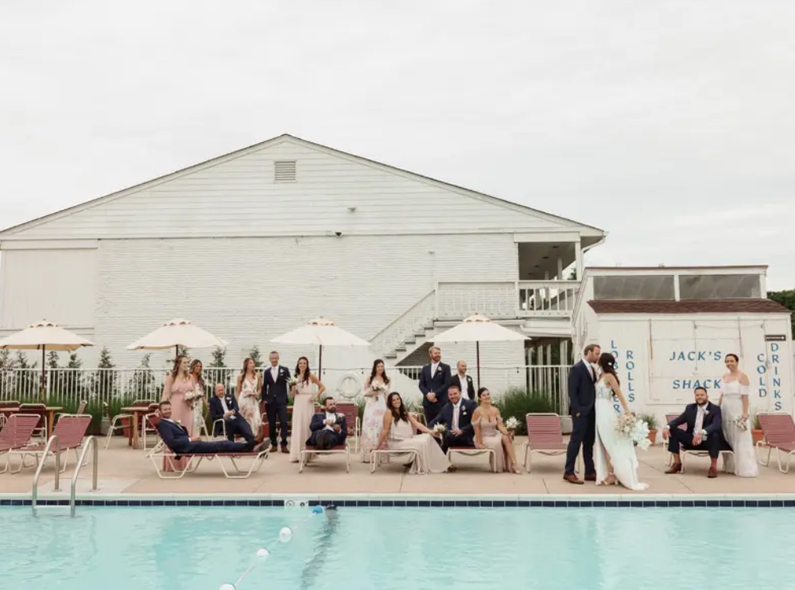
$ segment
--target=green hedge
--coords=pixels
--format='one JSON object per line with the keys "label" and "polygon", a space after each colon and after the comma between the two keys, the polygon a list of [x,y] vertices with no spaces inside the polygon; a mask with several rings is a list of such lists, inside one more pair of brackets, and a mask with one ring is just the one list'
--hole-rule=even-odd
{"label": "green hedge", "polygon": [[533,392],[520,388],[510,388],[501,395],[495,397],[493,403],[500,411],[503,421],[507,420],[510,417],[515,417],[519,422],[516,432],[517,435],[527,435],[525,415],[528,413],[559,413],[552,402],[549,395],[539,392]]}

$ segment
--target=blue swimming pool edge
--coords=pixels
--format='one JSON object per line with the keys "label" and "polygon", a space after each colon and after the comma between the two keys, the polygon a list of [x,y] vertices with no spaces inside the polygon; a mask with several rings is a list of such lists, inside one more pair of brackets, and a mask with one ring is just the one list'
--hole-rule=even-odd
{"label": "blue swimming pool edge", "polygon": [[[82,493],[77,495],[76,502],[78,506],[123,507],[188,506],[215,507],[248,506],[289,508],[334,505],[341,507],[439,508],[664,508],[795,508],[795,494],[770,494],[684,495],[646,494],[642,496],[623,494],[591,496],[575,495],[481,495],[405,494],[169,494],[122,494]],[[29,506],[31,502],[30,494],[0,494],[0,506]],[[38,503],[43,506],[68,506],[68,498],[63,494],[41,494]]]}

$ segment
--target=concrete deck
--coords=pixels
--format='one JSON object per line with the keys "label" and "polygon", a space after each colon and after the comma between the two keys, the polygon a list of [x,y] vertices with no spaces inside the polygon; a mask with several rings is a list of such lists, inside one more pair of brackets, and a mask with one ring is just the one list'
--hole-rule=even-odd
{"label": "concrete deck", "polygon": [[[665,475],[665,452],[659,445],[646,452],[638,451],[640,463],[639,478],[650,485],[647,492],[632,492],[619,486],[572,485],[562,479],[563,457],[535,457],[531,474],[494,474],[489,471],[485,457],[468,458],[456,455],[457,472],[437,475],[410,475],[397,463],[382,467],[371,475],[369,465],[361,462],[358,455],[351,454],[351,471],[346,475],[343,457],[337,456],[321,457],[306,467],[303,474],[298,474],[298,465],[290,462],[287,454],[272,453],[259,472],[244,480],[227,480],[215,462],[203,461],[196,473],[188,474],[181,480],[162,480],[158,478],[150,461],[142,450],[132,450],[121,437],[115,437],[109,449],[100,448],[99,494],[343,494],[548,495],[612,495],[621,494],[710,495],[795,493],[795,468],[788,474],[779,473],[774,459],[770,467],[760,467],[760,477],[751,479],[720,473],[717,479],[707,479],[708,458],[687,458],[685,474]],[[19,474],[0,474],[0,494],[30,494],[34,470],[28,467]],[[67,494],[75,462],[72,454],[69,467],[62,477],[60,494],[52,494],[54,469],[51,460],[42,472],[39,487],[41,497]],[[81,470],[78,492],[86,492],[90,489],[91,465]],[[522,460],[521,440],[517,441],[517,457]]]}

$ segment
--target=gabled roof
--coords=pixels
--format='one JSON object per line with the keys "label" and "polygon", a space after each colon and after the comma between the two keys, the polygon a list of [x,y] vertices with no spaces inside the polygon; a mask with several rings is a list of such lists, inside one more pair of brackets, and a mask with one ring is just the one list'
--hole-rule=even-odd
{"label": "gabled roof", "polygon": [[790,313],[788,309],[776,302],[766,299],[713,299],[711,300],[682,300],[678,301],[664,300],[593,300],[587,302],[597,314],[678,314],[713,313]]}
{"label": "gabled roof", "polygon": [[378,169],[475,198],[498,206],[533,215],[584,230],[589,235],[600,238],[606,236],[606,232],[602,229],[580,223],[570,219],[544,212],[539,210],[448,183],[436,180],[429,177],[306,140],[287,134],[283,134],[267,140],[205,161],[107,195],[4,229],[0,233],[0,237],[37,226],[62,217],[76,213],[151,187],[249,154],[285,141],[291,142]]}

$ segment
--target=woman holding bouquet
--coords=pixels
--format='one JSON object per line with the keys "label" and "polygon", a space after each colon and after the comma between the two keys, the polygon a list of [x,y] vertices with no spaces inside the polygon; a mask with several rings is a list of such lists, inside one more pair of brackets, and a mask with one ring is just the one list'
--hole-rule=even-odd
{"label": "woman holding bouquet", "polygon": [[[416,451],[416,458],[411,466],[410,473],[415,474],[438,473],[446,472],[450,466],[449,461],[433,437],[438,436],[418,421],[406,409],[400,394],[395,391],[388,395],[386,404],[388,409],[384,414],[382,423],[383,427],[378,443],[378,448],[385,448],[399,450],[411,450]],[[422,434],[414,434],[417,430]]]}
{"label": "woman holding bouquet", "polygon": [[374,361],[371,374],[365,382],[364,395],[366,400],[362,423],[362,462],[370,462],[370,452],[377,447],[383,425],[383,417],[386,410],[386,398],[389,392],[390,378],[386,375],[384,360],[378,359]]}
{"label": "woman holding bouquet", "polygon": [[203,364],[199,359],[195,359],[190,363],[189,372],[195,383],[193,392],[188,394],[189,401],[192,405],[193,419],[193,426],[194,430],[197,434],[201,434],[201,428],[205,420],[205,404],[207,403],[205,382],[203,378]]}
{"label": "woman holding bouquet", "polygon": [[[596,392],[595,409],[596,435],[594,454],[596,470],[596,485],[622,485],[628,489],[638,491],[647,489],[649,485],[639,482],[637,473],[638,462],[634,446],[635,442],[631,437],[618,431],[621,422],[627,422],[632,416],[620,386],[615,367],[615,359],[612,354],[604,352],[599,358],[598,365],[602,371],[595,388]],[[623,413],[620,418],[614,407],[614,398],[620,403]]]}
{"label": "woman holding bouquet", "polygon": [[178,423],[187,429],[189,436],[194,436],[194,425],[192,405],[186,398],[195,389],[195,379],[190,375],[188,357],[180,354],[175,360],[171,373],[166,378],[162,395],[161,401],[169,401],[172,406],[172,420]]}
{"label": "woman holding bouquet", "polygon": [[[314,403],[318,401],[326,388],[319,379],[310,372],[308,358],[303,356],[298,359],[294,377],[295,383],[291,383],[291,390],[293,394],[293,409],[291,421],[290,450],[290,462],[300,462],[300,454],[311,434],[310,426],[312,417],[314,413]],[[315,385],[318,389],[316,393],[312,393]]]}
{"label": "woman holding bouquet", "polygon": [[236,394],[238,405],[240,409],[240,415],[246,420],[255,436],[259,433],[262,422],[262,418],[258,399],[261,389],[261,377],[256,370],[253,358],[245,358],[243,368],[237,380]]}
{"label": "woman holding bouquet", "polygon": [[733,455],[728,454],[724,455],[724,467],[726,471],[732,472],[739,477],[758,477],[758,466],[749,425],[749,378],[738,367],[739,359],[737,355],[731,353],[725,356],[725,362],[728,372],[723,377],[718,404],[721,408],[722,424],[722,431],[726,441],[733,450]]}
{"label": "woman holding bouquet", "polygon": [[499,409],[492,405],[489,389],[482,387],[477,391],[479,406],[472,415],[472,423],[475,433],[475,446],[479,449],[492,449],[494,452],[492,461],[496,461],[496,472],[511,472],[521,475],[521,471],[517,464],[513,442],[511,435],[503,423]]}

